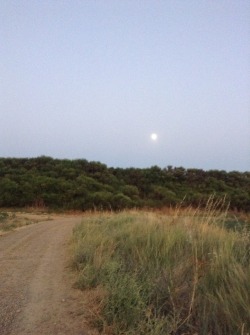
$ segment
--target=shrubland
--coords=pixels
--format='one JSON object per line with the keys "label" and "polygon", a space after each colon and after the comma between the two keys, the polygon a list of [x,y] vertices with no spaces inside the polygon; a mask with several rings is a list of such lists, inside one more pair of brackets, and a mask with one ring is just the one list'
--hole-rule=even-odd
{"label": "shrubland", "polygon": [[73,232],[74,252],[73,265],[78,273],[77,287],[85,291],[87,297],[86,316],[92,326],[98,329],[100,334],[147,335],[246,335],[250,333],[250,224],[231,216],[222,206],[223,202],[210,199],[204,209],[178,208],[163,212],[137,211],[125,211],[117,214],[113,213],[99,214],[86,216]]}
{"label": "shrubland", "polygon": [[142,169],[136,168],[112,168],[98,162],[89,162],[83,159],[72,160],[62,159],[54,159],[50,157],[43,156],[35,158],[0,158],[0,208],[6,207],[11,208],[36,207],[40,208],[84,211],[91,210],[113,210],[117,211],[127,208],[151,208],[174,207],[182,202],[186,206],[205,207],[209,197],[212,193],[217,199],[226,196],[232,210],[246,212],[250,210],[250,172],[225,171],[213,170],[206,171],[199,169],[186,169],[182,167],[171,167],[161,168],[154,166]]}

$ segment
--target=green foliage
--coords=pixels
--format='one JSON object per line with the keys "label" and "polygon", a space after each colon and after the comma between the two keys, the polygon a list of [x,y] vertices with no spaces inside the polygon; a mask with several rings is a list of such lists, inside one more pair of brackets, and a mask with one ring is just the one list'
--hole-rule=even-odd
{"label": "green foliage", "polygon": [[228,219],[226,213],[217,213],[217,207],[209,203],[204,211],[177,211],[171,216],[140,212],[104,215],[84,219],[82,223],[74,229],[75,252],[74,263],[79,272],[78,288],[95,290],[102,287],[105,293],[102,299],[102,308],[99,314],[93,313],[98,319],[94,321],[103,329],[109,326],[109,334],[134,334],[144,335],[187,334],[246,335],[250,330],[250,256],[250,237],[249,230],[235,231],[224,227],[224,222]]}
{"label": "green foliage", "polygon": [[117,168],[110,168],[99,162],[89,162],[83,159],[73,160],[62,159],[62,160],[43,156],[35,158],[0,158],[0,207],[47,206],[45,207],[84,210],[119,210],[134,207],[154,207],[174,206],[181,203],[186,206],[205,206],[208,198],[212,193],[217,199],[226,195],[232,210],[250,211],[250,172],[241,173],[236,171],[228,172],[215,170],[205,171],[198,169],[187,169],[169,166],[164,169],[154,166],[146,169],[130,168],[125,169]]}

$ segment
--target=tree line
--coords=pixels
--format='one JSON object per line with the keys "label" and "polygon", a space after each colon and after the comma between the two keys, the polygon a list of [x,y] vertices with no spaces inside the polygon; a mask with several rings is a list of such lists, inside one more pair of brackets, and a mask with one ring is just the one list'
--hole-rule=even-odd
{"label": "tree line", "polygon": [[137,207],[159,208],[166,206],[174,206],[180,203],[184,205],[203,206],[212,194],[217,198],[226,196],[232,210],[250,211],[250,172],[246,172],[213,170],[205,171],[201,169],[186,169],[182,167],[175,167],[169,166],[162,168],[155,166],[148,168],[113,168],[99,162],[90,162],[84,159],[71,160],[67,159],[54,159],[50,157],[42,156],[35,158],[0,158],[0,207],[24,207],[29,206],[46,207],[54,209],[63,209],[88,210],[93,209],[102,210],[117,210]]}

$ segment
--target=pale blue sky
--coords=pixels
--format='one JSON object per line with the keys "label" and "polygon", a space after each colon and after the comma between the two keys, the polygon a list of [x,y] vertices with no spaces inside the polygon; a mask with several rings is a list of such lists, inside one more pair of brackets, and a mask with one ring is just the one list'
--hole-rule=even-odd
{"label": "pale blue sky", "polygon": [[[164,167],[168,165],[208,169],[250,171],[250,1],[236,0],[172,0],[129,0],[72,0],[68,1],[50,0],[0,0],[0,157],[33,157],[45,155],[57,158],[84,158],[88,160],[100,161],[110,166],[129,167],[148,167],[154,165]],[[158,133],[158,140],[154,142],[149,138],[152,132]]]}

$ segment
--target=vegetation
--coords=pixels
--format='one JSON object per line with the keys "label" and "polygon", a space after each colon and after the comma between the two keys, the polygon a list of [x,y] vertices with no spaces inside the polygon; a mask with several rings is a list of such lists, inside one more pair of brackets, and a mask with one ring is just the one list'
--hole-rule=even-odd
{"label": "vegetation", "polygon": [[10,230],[35,223],[43,221],[46,221],[51,220],[50,216],[46,213],[34,213],[28,212],[30,213],[12,211],[6,212],[8,211],[0,211],[0,237],[2,232],[10,231]]}
{"label": "vegetation", "polygon": [[0,231],[3,230],[8,230],[12,228],[10,227],[9,229],[9,224],[8,226],[7,222],[9,218],[9,214],[6,212],[0,212]]}
{"label": "vegetation", "polygon": [[[238,335],[246,335],[250,333],[250,225],[241,225],[240,230],[236,220],[233,228],[231,218],[224,212],[217,211],[221,204],[209,202],[204,211],[189,208],[184,211],[177,209],[174,213],[126,212],[115,214],[103,214],[86,217],[80,225],[74,229],[74,266],[79,273],[77,287],[86,291],[89,298],[87,309],[88,319],[102,334],[145,335]],[[229,219],[231,223],[230,228],[225,226]]]}
{"label": "vegetation", "polygon": [[0,158],[0,207],[21,207],[30,206],[82,210],[120,210],[126,208],[156,208],[175,205],[181,203],[187,206],[205,206],[209,196],[213,193],[217,199],[226,195],[232,209],[250,211],[250,172],[241,173],[236,171],[229,172],[215,170],[205,171],[198,169],[185,169],[181,167],[174,167],[169,166],[163,169],[156,166],[144,169],[130,168],[123,169],[119,168],[109,168],[105,165],[98,162],[89,162],[83,159],[74,160],[58,159],[43,156],[36,158]]}
{"label": "vegetation", "polygon": [[17,211],[14,210],[10,211],[0,211],[0,237],[3,231],[4,232],[17,228],[39,222],[52,220],[51,216],[47,213],[44,213],[36,211],[32,211],[27,212],[23,211]]}

